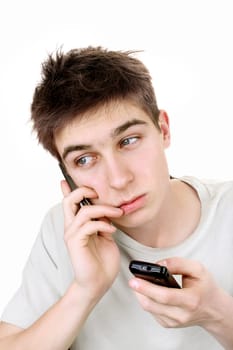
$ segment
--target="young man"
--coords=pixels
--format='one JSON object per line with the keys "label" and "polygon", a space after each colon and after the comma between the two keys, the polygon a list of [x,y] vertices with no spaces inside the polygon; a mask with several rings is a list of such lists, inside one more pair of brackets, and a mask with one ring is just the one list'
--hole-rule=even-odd
{"label": "young man", "polygon": [[[64,167],[78,187],[72,191],[66,181],[62,180],[63,204],[52,208],[45,218],[25,269],[21,286],[3,313],[0,329],[0,349],[67,350],[68,348],[86,350],[142,349],[146,350],[195,349],[233,349],[233,189],[233,182],[213,183],[203,182],[193,177],[170,178],[164,151],[170,144],[169,120],[165,111],[158,109],[149,72],[140,60],[131,52],[108,51],[100,47],[89,47],[49,56],[43,67],[42,81],[35,90],[32,106],[32,118],[39,140]],[[155,262],[167,266],[171,273],[182,276],[182,288],[168,288],[134,277],[129,270],[129,264],[132,259]],[[92,205],[77,205],[85,198],[89,198]]]}

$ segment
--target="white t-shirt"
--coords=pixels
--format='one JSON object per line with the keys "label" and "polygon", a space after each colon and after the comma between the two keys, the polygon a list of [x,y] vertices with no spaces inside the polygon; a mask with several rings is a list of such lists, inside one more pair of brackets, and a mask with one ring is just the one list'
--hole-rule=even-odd
{"label": "white t-shirt", "polygon": [[[177,329],[169,329],[161,327],[153,316],[141,308],[132,291],[128,286],[128,281],[132,276],[128,268],[131,259],[147,260],[152,262],[169,257],[178,256],[198,260],[203,263],[214,276],[220,286],[233,296],[233,182],[215,182],[201,181],[192,177],[184,177],[180,180],[187,182],[195,188],[200,198],[202,211],[200,222],[194,233],[178,245],[168,248],[153,248],[142,245],[122,232],[117,231],[114,236],[121,252],[121,268],[118,276],[110,289],[103,297],[89,316],[71,348],[73,350],[91,350],[95,349],[108,350],[184,350],[204,350],[208,349],[219,350],[224,348],[215,339],[202,328],[197,326]],[[5,309],[1,319],[22,328],[26,328],[36,321],[48,308],[61,298],[74,278],[72,266],[63,239],[63,211],[60,204],[50,210],[45,218],[23,273],[22,284]]]}

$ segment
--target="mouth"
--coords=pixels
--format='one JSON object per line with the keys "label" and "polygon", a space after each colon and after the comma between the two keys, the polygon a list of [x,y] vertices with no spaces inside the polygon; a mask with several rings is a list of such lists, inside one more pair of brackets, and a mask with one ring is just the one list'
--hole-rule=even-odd
{"label": "mouth", "polygon": [[136,197],[128,201],[121,203],[118,207],[123,210],[124,214],[125,215],[126,215],[135,211],[143,207],[143,206],[145,202],[145,195],[141,195]]}

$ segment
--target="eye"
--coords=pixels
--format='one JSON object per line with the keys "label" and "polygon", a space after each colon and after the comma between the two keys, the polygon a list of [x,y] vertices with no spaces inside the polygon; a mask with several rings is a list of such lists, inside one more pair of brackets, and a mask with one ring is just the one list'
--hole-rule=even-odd
{"label": "eye", "polygon": [[86,156],[82,156],[74,161],[76,165],[80,167],[84,167],[90,165],[96,158],[96,157],[89,155],[84,155]]}
{"label": "eye", "polygon": [[134,136],[132,137],[128,137],[122,140],[120,144],[121,147],[127,146],[133,144],[134,144],[138,141],[139,137]]}

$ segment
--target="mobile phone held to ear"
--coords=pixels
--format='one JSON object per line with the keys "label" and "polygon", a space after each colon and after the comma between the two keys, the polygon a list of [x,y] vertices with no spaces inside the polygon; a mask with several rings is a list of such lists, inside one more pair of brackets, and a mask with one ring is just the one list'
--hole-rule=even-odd
{"label": "mobile phone held to ear", "polygon": [[137,260],[132,260],[129,265],[130,270],[135,276],[136,277],[144,279],[155,284],[171,288],[181,288],[181,287],[176,280],[168,270],[165,266],[163,266],[153,263]]}
{"label": "mobile phone held to ear", "polygon": [[[59,163],[59,166],[62,172],[65,179],[69,185],[69,186],[71,190],[72,191],[76,189],[77,187],[77,186],[70,175],[67,172],[64,165],[61,163]],[[92,204],[90,200],[86,198],[84,198],[79,204],[81,205],[79,206],[90,205]]]}

